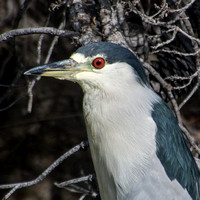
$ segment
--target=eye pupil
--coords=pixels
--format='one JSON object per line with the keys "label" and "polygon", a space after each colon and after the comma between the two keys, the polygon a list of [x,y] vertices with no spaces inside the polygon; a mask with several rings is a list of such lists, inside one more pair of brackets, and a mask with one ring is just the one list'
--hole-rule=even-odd
{"label": "eye pupil", "polygon": [[102,58],[96,58],[92,61],[94,62],[92,63],[95,68],[100,69],[104,67],[105,65],[105,60]]}
{"label": "eye pupil", "polygon": [[100,66],[102,64],[101,60],[98,60],[96,63],[96,65]]}

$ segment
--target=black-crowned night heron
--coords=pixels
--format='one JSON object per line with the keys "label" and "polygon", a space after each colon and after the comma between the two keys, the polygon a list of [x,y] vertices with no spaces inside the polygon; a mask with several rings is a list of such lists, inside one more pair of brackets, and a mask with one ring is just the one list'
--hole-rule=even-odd
{"label": "black-crowned night heron", "polygon": [[177,121],[168,107],[165,103],[153,90],[150,86],[146,78],[145,73],[140,63],[134,54],[119,45],[105,42],[98,42],[89,44],[78,49],[69,59],[34,68],[26,72],[27,75],[34,75],[54,77],[60,79],[73,81],[79,83],[84,92],[83,109],[90,149],[100,191],[101,200],[187,200],[191,199],[196,200],[200,200],[200,174],[197,166],[179,128]]}

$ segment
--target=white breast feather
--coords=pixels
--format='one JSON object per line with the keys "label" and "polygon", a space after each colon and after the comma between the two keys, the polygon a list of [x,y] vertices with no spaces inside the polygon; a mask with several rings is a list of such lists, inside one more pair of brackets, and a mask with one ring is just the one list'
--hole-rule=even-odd
{"label": "white breast feather", "polygon": [[[156,126],[151,116],[151,106],[153,102],[150,101],[153,94],[149,88],[146,88],[135,82],[131,89],[127,87],[127,91],[119,91],[117,84],[114,86],[117,90],[117,96],[109,96],[113,94],[111,93],[101,96],[97,89],[95,96],[95,91],[91,91],[92,95],[86,93],[84,100],[84,110],[89,141],[93,160],[99,184],[100,190],[105,190],[104,187],[114,186],[117,188],[110,188],[110,190],[117,191],[117,196],[123,196],[127,194],[132,184],[142,177],[145,172],[147,167],[148,167],[150,155],[154,154],[156,150],[155,139]],[[112,197],[106,197],[101,199],[109,200]],[[117,185],[109,183],[114,181]],[[107,174],[103,174],[107,170]]]}

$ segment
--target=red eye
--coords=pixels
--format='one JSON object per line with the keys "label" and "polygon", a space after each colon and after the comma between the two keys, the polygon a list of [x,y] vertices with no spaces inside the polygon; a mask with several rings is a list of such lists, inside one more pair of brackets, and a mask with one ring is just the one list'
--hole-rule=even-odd
{"label": "red eye", "polygon": [[105,65],[105,60],[102,58],[97,58],[95,59],[94,59],[92,64],[95,68],[100,69],[104,67]]}

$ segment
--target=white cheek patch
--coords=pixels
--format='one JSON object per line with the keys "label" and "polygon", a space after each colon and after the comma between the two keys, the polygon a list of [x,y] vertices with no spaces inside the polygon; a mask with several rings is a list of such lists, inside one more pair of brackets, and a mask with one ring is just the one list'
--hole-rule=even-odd
{"label": "white cheek patch", "polygon": [[98,77],[96,73],[90,72],[80,72],[75,75],[76,80],[83,81],[88,81],[86,80],[91,81],[97,80]]}
{"label": "white cheek patch", "polygon": [[79,53],[76,53],[72,54],[70,58],[71,58],[78,63],[83,63],[87,61],[89,59],[85,58],[85,56],[83,54]]}

